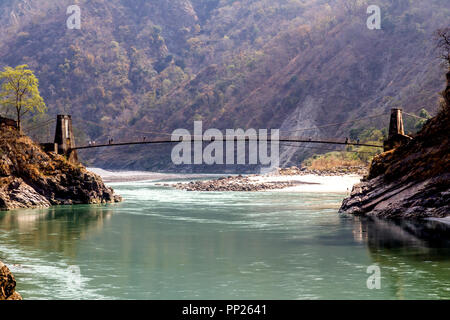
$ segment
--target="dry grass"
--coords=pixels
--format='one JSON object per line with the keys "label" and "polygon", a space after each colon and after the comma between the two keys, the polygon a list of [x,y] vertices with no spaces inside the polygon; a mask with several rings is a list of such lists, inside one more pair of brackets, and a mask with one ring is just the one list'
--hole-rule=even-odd
{"label": "dry grass", "polygon": [[311,162],[308,166],[309,169],[318,170],[332,170],[337,168],[348,167],[363,166],[365,165],[362,161],[350,159],[341,159],[333,157],[328,158],[324,157],[319,157],[321,158],[311,160]]}

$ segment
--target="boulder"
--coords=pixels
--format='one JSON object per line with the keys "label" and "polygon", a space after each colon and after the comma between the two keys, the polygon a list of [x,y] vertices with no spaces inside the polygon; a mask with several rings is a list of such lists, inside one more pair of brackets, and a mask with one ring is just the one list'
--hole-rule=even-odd
{"label": "boulder", "polygon": [[15,290],[16,286],[16,282],[14,277],[12,273],[10,272],[9,268],[0,261],[0,300],[22,300],[22,299],[21,295],[17,292]]}

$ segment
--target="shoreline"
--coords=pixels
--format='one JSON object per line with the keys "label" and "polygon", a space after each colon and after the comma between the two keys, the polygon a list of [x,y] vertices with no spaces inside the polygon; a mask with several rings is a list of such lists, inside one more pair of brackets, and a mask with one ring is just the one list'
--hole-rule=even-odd
{"label": "shoreline", "polygon": [[264,182],[274,178],[278,181],[288,181],[293,183],[294,185],[286,188],[275,190],[276,191],[284,192],[319,193],[350,193],[354,185],[360,182],[363,176],[355,174],[333,175],[307,174],[305,175],[300,175],[268,177],[256,177],[255,180]]}
{"label": "shoreline", "polygon": [[336,193],[349,194],[355,184],[359,183],[363,177],[355,174],[342,175],[336,176],[309,174],[304,175],[277,176],[267,175],[233,176],[211,180],[172,184],[171,186],[179,190],[194,192],[265,192],[269,191],[274,192],[318,193]]}
{"label": "shoreline", "polygon": [[135,171],[131,170],[117,171],[111,171],[99,168],[87,168],[87,170],[96,174],[102,178],[105,183],[135,182],[154,181],[168,181],[177,179],[181,177],[184,179],[193,179],[202,178],[209,179],[221,176],[221,174],[194,174],[188,173],[184,174],[170,173],[163,173],[147,171]]}
{"label": "shoreline", "polygon": [[[222,174],[184,174],[162,173],[143,171],[112,171],[96,168],[88,168],[88,170],[97,174],[107,183],[136,182],[159,182],[155,184],[186,191],[209,192],[225,192],[229,191],[242,192],[264,192],[268,191],[279,192],[322,193],[350,193],[354,185],[360,182],[364,175],[358,173],[326,172],[312,171],[296,169],[282,169],[266,174],[230,175]],[[176,180],[186,180],[186,182],[176,182]]]}

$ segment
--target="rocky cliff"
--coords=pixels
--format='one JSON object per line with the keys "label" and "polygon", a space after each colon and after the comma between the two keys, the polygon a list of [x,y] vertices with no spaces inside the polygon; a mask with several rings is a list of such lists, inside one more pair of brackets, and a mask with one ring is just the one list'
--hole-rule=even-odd
{"label": "rocky cliff", "polygon": [[121,196],[115,195],[112,189],[104,185],[100,177],[87,171],[81,164],[77,166],[70,163],[62,156],[52,153],[46,153],[28,137],[20,134],[14,129],[0,128],[0,210],[8,210],[20,208],[48,207],[52,205],[106,203],[121,201]]}
{"label": "rocky cliff", "polygon": [[433,217],[444,217],[450,215],[450,87],[450,71],[447,75],[447,87],[443,94],[444,99],[441,110],[435,118],[429,120],[413,140],[398,148],[375,157],[371,165],[370,173],[366,180],[354,187],[350,197],[344,200],[340,211],[353,214],[363,214],[390,218],[401,217],[412,217],[416,218]]}
{"label": "rocky cliff", "polygon": [[20,294],[15,291],[16,283],[15,279],[13,275],[10,271],[9,268],[0,261],[0,300],[22,300],[22,298]]}

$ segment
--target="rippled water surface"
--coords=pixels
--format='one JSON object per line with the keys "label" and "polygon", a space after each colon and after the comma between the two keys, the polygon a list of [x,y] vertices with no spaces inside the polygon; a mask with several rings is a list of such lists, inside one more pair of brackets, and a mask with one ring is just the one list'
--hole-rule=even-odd
{"label": "rippled water surface", "polygon": [[[113,183],[115,190],[125,198],[124,203],[105,206],[58,207],[45,210],[22,210],[0,214],[0,259],[10,266],[18,283],[18,290],[25,299],[413,299],[450,298],[450,256],[449,227],[436,221],[418,224],[362,220],[338,215],[337,210],[345,194],[305,194],[281,192],[247,193],[206,193],[186,192],[155,185],[155,182]],[[381,273],[381,289],[368,290],[366,282],[369,276],[366,269],[372,265],[379,265]]]}

